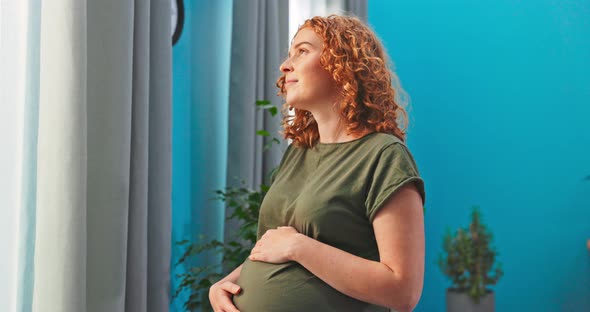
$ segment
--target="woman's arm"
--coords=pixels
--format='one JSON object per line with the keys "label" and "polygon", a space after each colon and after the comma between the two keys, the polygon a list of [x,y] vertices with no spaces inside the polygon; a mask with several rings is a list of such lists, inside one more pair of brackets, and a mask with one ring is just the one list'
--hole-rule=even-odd
{"label": "woman's arm", "polygon": [[368,260],[351,254],[298,233],[291,227],[282,227],[276,230],[269,230],[252,251],[251,260],[279,263],[291,260],[299,263],[312,273],[337,290],[359,300],[392,308],[401,312],[410,311],[417,305],[422,292],[424,269],[424,223],[422,201],[418,192],[412,184],[397,191],[378,212],[373,221],[373,225],[380,256],[380,262]]}

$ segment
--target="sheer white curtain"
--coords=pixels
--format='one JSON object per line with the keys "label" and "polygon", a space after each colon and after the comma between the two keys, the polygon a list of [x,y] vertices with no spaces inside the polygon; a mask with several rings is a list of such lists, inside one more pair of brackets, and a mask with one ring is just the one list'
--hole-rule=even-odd
{"label": "sheer white curtain", "polygon": [[24,195],[28,191],[30,168],[26,165],[27,133],[24,127],[27,101],[38,95],[38,91],[34,86],[29,74],[36,61],[29,56],[38,49],[38,40],[30,40],[30,34],[36,32],[30,28],[36,26],[30,22],[29,16],[38,14],[38,8],[34,5],[36,1],[0,1],[0,168],[0,255],[0,307],[10,312],[23,310],[22,302],[19,298],[23,296],[22,286],[24,282],[23,277],[27,268],[25,259],[28,252],[23,242],[29,229],[23,218],[26,212],[27,200]]}
{"label": "sheer white curtain", "polygon": [[97,1],[66,0],[56,1],[26,0],[0,0],[0,312],[168,311],[169,290],[171,178],[171,65],[170,4],[159,0]]}
{"label": "sheer white curtain", "polygon": [[314,16],[327,16],[331,14],[344,15],[354,15],[365,21],[367,17],[367,0],[289,0],[289,40],[291,40],[295,34],[298,28],[305,20]]}

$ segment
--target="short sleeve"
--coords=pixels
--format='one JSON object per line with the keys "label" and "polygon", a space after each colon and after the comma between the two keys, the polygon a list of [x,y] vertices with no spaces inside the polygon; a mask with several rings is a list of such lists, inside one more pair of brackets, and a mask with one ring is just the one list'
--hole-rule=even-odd
{"label": "short sleeve", "polygon": [[377,212],[391,196],[402,187],[410,183],[414,183],[422,199],[423,205],[425,202],[424,182],[420,176],[415,162],[410,152],[404,144],[400,143],[394,143],[384,148],[379,157],[371,178],[369,182],[367,197],[365,203],[367,211],[367,216],[371,223]]}

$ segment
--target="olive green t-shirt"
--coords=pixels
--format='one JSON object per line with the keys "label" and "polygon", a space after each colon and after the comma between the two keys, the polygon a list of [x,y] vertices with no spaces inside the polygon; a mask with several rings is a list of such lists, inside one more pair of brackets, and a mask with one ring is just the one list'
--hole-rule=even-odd
{"label": "olive green t-shirt", "polygon": [[[401,187],[410,183],[415,184],[424,201],[425,197],[423,184],[412,156],[402,141],[391,134],[373,133],[349,142],[326,144],[319,143],[313,148],[288,147],[261,206],[258,227],[258,239],[268,230],[283,226],[291,226],[307,236],[350,253],[370,260],[379,261],[379,254],[372,224],[373,218],[388,198]],[[387,309],[362,302],[337,291],[296,262],[273,264],[246,260],[237,283],[243,291],[234,297],[234,303],[241,312],[304,312],[387,311]]]}

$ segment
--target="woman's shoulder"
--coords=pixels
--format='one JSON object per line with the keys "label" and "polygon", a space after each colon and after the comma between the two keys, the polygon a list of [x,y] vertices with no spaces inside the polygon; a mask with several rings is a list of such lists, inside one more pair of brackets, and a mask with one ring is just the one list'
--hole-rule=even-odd
{"label": "woman's shoulder", "polygon": [[377,149],[384,149],[394,145],[398,144],[406,148],[405,142],[396,136],[388,133],[380,133],[374,132],[376,133],[369,134],[366,143],[370,146]]}

